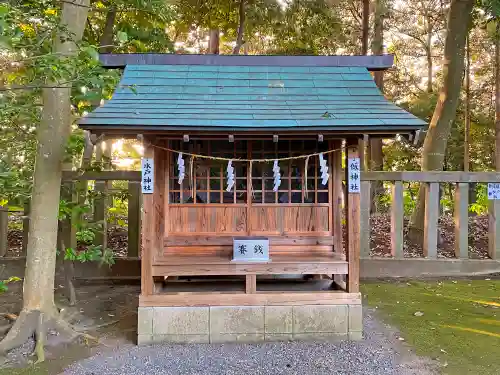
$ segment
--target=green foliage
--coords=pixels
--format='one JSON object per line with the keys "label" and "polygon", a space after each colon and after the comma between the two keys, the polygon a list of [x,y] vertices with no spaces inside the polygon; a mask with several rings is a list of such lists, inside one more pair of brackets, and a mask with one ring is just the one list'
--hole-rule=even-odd
{"label": "green foliage", "polygon": [[497,348],[500,335],[500,327],[498,317],[498,297],[500,293],[500,280],[454,280],[421,282],[417,281],[403,282],[362,283],[361,291],[369,306],[378,310],[385,321],[395,326],[403,339],[415,349],[417,355],[424,356],[436,359],[442,365],[440,373],[458,375],[474,374],[497,375],[500,367],[500,357],[494,348]]}
{"label": "green foliage", "polygon": [[487,194],[487,184],[477,184],[476,189],[476,202],[469,205],[469,212],[474,213],[478,215],[483,215],[488,212],[489,202],[490,204]]}
{"label": "green foliage", "polygon": [[5,280],[0,280],[0,295],[8,290],[8,286],[7,285],[11,283],[20,281],[22,280],[18,277],[10,277],[9,279]]}

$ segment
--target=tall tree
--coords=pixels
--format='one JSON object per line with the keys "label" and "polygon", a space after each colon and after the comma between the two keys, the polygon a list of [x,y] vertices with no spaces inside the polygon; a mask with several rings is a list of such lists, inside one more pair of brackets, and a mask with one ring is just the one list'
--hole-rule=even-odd
{"label": "tall tree", "polygon": [[239,22],[236,41],[235,46],[233,50],[233,54],[239,54],[240,52],[241,46],[244,44],[243,37],[245,26],[245,0],[240,0],[239,9]]}
{"label": "tall tree", "polygon": [[497,171],[500,171],[500,20],[496,20],[495,44],[495,152],[495,167]]}
{"label": "tall tree", "polygon": [[[472,15],[474,0],[452,0],[450,6],[448,17],[443,62],[443,83],[439,93],[437,103],[424,142],[421,165],[421,171],[435,171],[442,170],[451,125],[455,118],[461,89],[464,66],[464,58],[465,42]],[[410,225],[410,237],[413,242],[423,243],[423,236],[425,213],[425,186],[421,184],[417,205],[412,217]]]}
{"label": "tall tree", "polygon": [[[22,344],[32,335],[36,336],[36,352],[39,361],[44,361],[44,345],[47,328],[52,326],[63,332],[74,334],[68,325],[60,318],[54,302],[54,285],[56,261],[57,234],[62,164],[65,145],[70,132],[71,118],[71,82],[58,82],[52,77],[46,80],[46,87],[42,89],[43,107],[42,116],[37,135],[38,142],[31,203],[30,226],[23,293],[23,310],[8,334],[0,344],[0,354]],[[74,0],[62,3],[60,25],[54,39],[52,53],[57,56],[58,62],[64,64],[66,69],[71,70],[71,60],[78,52],[76,43],[82,38],[90,4],[90,0]]]}
{"label": "tall tree", "polygon": [[362,0],[362,5],[363,9],[362,14],[362,33],[361,42],[362,40],[361,49],[361,55],[367,55],[368,53],[369,37],[369,29],[370,7],[370,0]]}
{"label": "tall tree", "polygon": [[[383,55],[384,31],[384,19],[386,11],[386,4],[387,0],[376,0],[374,15],[374,27],[371,50],[373,55]],[[369,163],[370,170],[383,170],[383,145],[382,138],[371,138],[369,146]],[[372,197],[372,211],[376,211],[378,199],[377,198],[383,191],[383,185],[381,182],[373,184]],[[374,78],[378,88],[383,92],[384,88],[384,75],[383,71],[376,71],[374,74]]]}

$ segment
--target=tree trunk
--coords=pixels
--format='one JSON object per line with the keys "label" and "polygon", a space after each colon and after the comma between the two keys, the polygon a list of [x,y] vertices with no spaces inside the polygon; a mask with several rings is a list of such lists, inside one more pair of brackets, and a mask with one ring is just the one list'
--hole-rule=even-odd
{"label": "tree trunk", "polygon": [[496,29],[495,42],[495,107],[495,167],[497,171],[500,171],[500,21],[497,21]]}
{"label": "tree trunk", "polygon": [[110,8],[107,13],[106,18],[105,24],[103,30],[99,43],[100,44],[99,51],[101,53],[110,53],[113,51],[114,29],[114,24],[117,16],[117,12],[115,8]]}
{"label": "tree trunk", "polygon": [[243,39],[245,23],[245,0],[240,0],[239,11],[239,24],[236,42],[235,46],[232,53],[236,55],[240,53],[241,46],[243,45]]}
{"label": "tree trunk", "polygon": [[[377,0],[375,5],[374,20],[374,31],[371,49],[373,55],[383,55],[383,42],[384,20],[386,0]],[[383,142],[382,138],[376,138],[372,137],[370,140],[369,150],[370,170],[383,170]],[[381,181],[372,182],[371,197],[372,206],[371,209],[372,212],[377,212],[378,208],[378,198],[383,192],[383,185]],[[382,93],[384,89],[384,75],[383,71],[376,71],[374,74],[374,79],[377,86]]]}
{"label": "tree trunk", "polygon": [[432,94],[433,90],[433,71],[432,48],[432,36],[433,34],[432,25],[427,15],[426,17],[427,27],[426,44],[426,49],[427,67],[427,92]]}
{"label": "tree trunk", "polygon": [[[52,321],[61,331],[67,331],[67,326],[60,322],[54,302],[54,287],[58,224],[58,213],[60,194],[62,165],[66,142],[70,132],[71,118],[70,105],[71,83],[46,82],[50,85],[57,85],[59,88],[46,88],[42,89],[43,108],[41,121],[37,131],[38,142],[31,203],[30,225],[23,292],[23,309],[15,324],[0,344],[0,354],[22,344],[36,332],[36,352],[39,361],[43,360],[43,346],[47,324]],[[89,9],[90,0],[75,0],[62,3],[61,30],[54,40],[53,52],[58,53],[61,59],[71,58],[77,54],[76,42],[82,38]],[[68,39],[67,34],[73,37]]]}
{"label": "tree trunk", "polygon": [[218,29],[210,29],[209,34],[209,48],[208,53],[211,54],[219,54],[219,48],[220,30]]}
{"label": "tree trunk", "polygon": [[[421,171],[437,171],[442,170],[445,152],[452,122],[455,118],[460,92],[464,67],[464,53],[465,41],[471,19],[473,0],[452,0],[448,16],[443,65],[443,84],[440,90],[437,103],[424,142],[421,166]],[[425,209],[425,185],[421,184],[419,191],[419,195],[416,207],[411,220],[409,235],[411,241],[418,244],[423,244],[423,236]]]}
{"label": "tree trunk", "polygon": [[367,55],[368,51],[369,29],[369,22],[370,4],[370,0],[362,0],[363,2],[362,24],[362,38],[361,54],[363,55]]}
{"label": "tree trunk", "polygon": [[464,115],[465,119],[464,124],[464,155],[463,170],[468,173],[470,166],[469,148],[470,148],[469,142],[470,134],[470,45],[469,36],[467,36],[466,43],[466,63],[465,76],[465,111]]}

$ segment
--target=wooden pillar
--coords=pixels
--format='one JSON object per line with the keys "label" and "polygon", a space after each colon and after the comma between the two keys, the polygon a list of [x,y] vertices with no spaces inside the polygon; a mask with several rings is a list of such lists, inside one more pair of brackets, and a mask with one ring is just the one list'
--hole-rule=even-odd
{"label": "wooden pillar", "polygon": [[[359,292],[359,269],[360,247],[360,193],[348,193],[350,187],[346,186],[346,206],[345,210],[346,228],[346,256],[348,263],[347,288],[347,292],[352,293]],[[347,146],[346,159],[346,166],[345,170],[346,178],[346,183],[349,179],[348,172],[349,159],[355,158],[359,158],[359,150],[357,140],[348,140],[346,146]]]}
{"label": "wooden pillar", "polygon": [[333,149],[338,150],[332,153],[332,174],[331,178],[332,188],[332,225],[334,241],[334,251],[337,253],[343,253],[342,222],[342,201],[343,187],[342,182],[343,178],[342,171],[342,152],[341,148],[342,144],[342,140],[333,140],[332,145]]}
{"label": "wooden pillar", "polygon": [[141,207],[140,203],[141,193],[141,186],[140,182],[133,181],[129,181],[128,186],[128,245],[127,256],[132,257],[136,257],[139,255],[140,243],[140,233],[141,227],[140,223]]}
{"label": "wooden pillar", "polygon": [[398,259],[404,258],[403,245],[403,224],[404,216],[403,193],[403,186],[402,181],[395,181],[392,187],[392,192],[391,221],[391,252],[392,256]]}
{"label": "wooden pillar", "polygon": [[469,184],[467,183],[456,183],[454,215],[455,237],[455,254],[456,258],[464,259],[468,259],[468,222]]}
{"label": "wooden pillar", "polygon": [[363,257],[370,257],[370,234],[371,230],[370,221],[371,195],[371,181],[361,181],[360,210],[360,255]]}
{"label": "wooden pillar", "polygon": [[6,206],[0,206],[0,257],[2,257],[6,255],[8,248],[8,207]]}
{"label": "wooden pillar", "polygon": [[[101,223],[101,230],[95,235],[95,243],[102,246],[104,250],[107,246],[107,214],[106,216],[107,211],[108,181],[95,181],[94,187],[94,191],[96,194],[96,198],[94,199],[93,212],[93,221],[96,223]],[[101,162],[104,171],[106,163],[104,152],[105,143],[102,141],[96,146],[96,161]]]}
{"label": "wooden pillar", "polygon": [[488,253],[491,259],[497,259],[500,254],[500,200],[491,200],[489,208],[489,240]]}
{"label": "wooden pillar", "polygon": [[256,292],[256,275],[246,275],[246,293],[249,294],[255,294]]}
{"label": "wooden pillar", "polygon": [[143,207],[142,234],[143,242],[141,260],[141,291],[142,295],[151,295],[154,291],[154,287],[152,271],[153,260],[157,254],[163,252],[163,247],[165,224],[165,190],[166,152],[159,148],[153,146],[155,139],[149,137],[145,138],[144,153],[144,158],[153,158],[154,162],[154,192],[151,194],[143,194]]}
{"label": "wooden pillar", "polygon": [[439,200],[439,183],[433,182],[428,184],[426,191],[424,231],[424,242],[423,247],[424,257],[435,259],[437,258],[437,244],[439,209],[440,209]]}

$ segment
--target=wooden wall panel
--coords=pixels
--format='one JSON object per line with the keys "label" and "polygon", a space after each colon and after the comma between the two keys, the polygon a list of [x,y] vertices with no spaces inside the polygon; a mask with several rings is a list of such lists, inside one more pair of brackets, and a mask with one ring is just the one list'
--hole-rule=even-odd
{"label": "wooden wall panel", "polygon": [[194,233],[199,234],[223,235],[234,234],[245,234],[247,225],[246,210],[244,206],[233,207],[227,206],[220,207],[199,205],[181,206],[170,205],[169,210],[169,216],[167,224],[169,235],[177,235]]}
{"label": "wooden wall panel", "polygon": [[255,206],[250,208],[249,229],[250,234],[282,234],[282,229],[281,220],[283,207]]}
{"label": "wooden wall panel", "polygon": [[[164,254],[167,258],[161,259],[157,259],[160,264],[163,261],[169,262],[168,261],[168,256],[218,256],[227,257],[228,261],[232,258],[233,249],[232,245],[214,245],[206,246],[202,245],[200,246],[166,246],[164,250]],[[270,256],[271,258],[276,255],[289,255],[300,256],[304,255],[313,256],[327,256],[332,254],[332,246],[324,245],[298,246],[278,245],[270,245]]]}
{"label": "wooden wall panel", "polygon": [[297,207],[283,207],[283,222],[284,232],[288,234],[291,233],[298,233],[311,232],[315,233],[320,232],[329,232],[329,219],[328,217],[329,211],[328,207],[299,206]]}

